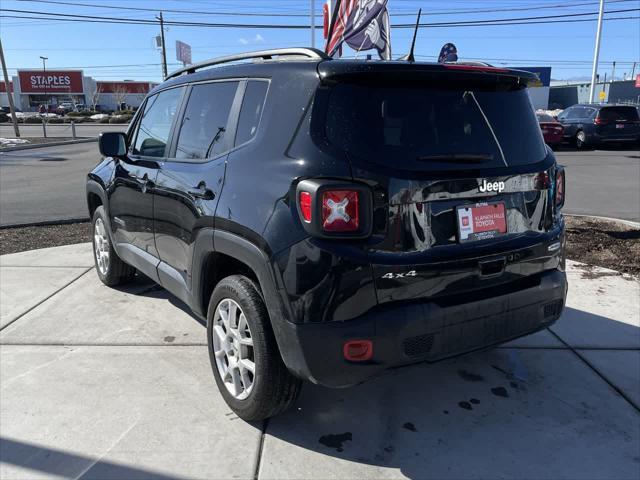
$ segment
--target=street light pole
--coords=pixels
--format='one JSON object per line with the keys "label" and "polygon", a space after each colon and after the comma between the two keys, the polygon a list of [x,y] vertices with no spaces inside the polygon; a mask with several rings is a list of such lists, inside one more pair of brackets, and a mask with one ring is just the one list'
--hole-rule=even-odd
{"label": "street light pole", "polygon": [[44,76],[44,85],[45,95],[46,113],[48,113],[49,109],[49,100],[48,95],[47,88],[46,69],[46,60],[48,60],[48,57],[41,56],[38,58],[42,59]]}
{"label": "street light pole", "polygon": [[596,79],[598,65],[599,54],[600,48],[601,36],[603,17],[604,6],[605,0],[600,0],[599,12],[595,45],[592,74],[589,100],[591,104],[595,101]]}

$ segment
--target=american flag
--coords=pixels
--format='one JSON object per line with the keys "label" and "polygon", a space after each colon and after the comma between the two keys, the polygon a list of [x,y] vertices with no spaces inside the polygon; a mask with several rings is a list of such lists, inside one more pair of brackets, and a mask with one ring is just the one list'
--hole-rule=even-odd
{"label": "american flag", "polygon": [[337,6],[338,11],[333,30],[330,34],[329,38],[327,38],[326,53],[330,56],[335,55],[344,40],[345,31],[348,19],[358,1],[359,0],[341,0]]}
{"label": "american flag", "polygon": [[451,62],[457,61],[458,59],[457,53],[457,49],[455,45],[451,43],[446,43],[442,48],[439,55],[438,59],[438,63]]}
{"label": "american flag", "polygon": [[334,26],[327,40],[326,51],[330,56],[334,56],[340,49],[344,42],[356,51],[361,51],[373,49],[377,50],[382,59],[391,60],[389,16],[387,9],[387,0],[338,0],[336,7],[337,9]]}

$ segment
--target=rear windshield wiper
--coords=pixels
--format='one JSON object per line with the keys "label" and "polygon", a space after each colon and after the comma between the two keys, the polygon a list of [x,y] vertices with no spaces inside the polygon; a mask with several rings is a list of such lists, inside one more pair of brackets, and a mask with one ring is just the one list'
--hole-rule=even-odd
{"label": "rear windshield wiper", "polygon": [[432,155],[417,156],[416,161],[431,161],[442,162],[465,163],[482,163],[490,161],[494,159],[493,154],[436,154]]}

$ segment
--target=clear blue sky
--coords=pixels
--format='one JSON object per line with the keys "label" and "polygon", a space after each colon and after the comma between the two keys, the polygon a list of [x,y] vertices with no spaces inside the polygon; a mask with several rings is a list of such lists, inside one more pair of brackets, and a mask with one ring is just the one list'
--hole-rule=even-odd
{"label": "clear blue sky", "polygon": [[[60,21],[0,18],[0,33],[11,75],[18,68],[41,68],[40,54],[48,57],[47,68],[82,68],[86,75],[105,80],[131,79],[160,81],[161,77],[160,55],[152,43],[160,28],[152,25],[122,25]],[[508,26],[421,28],[415,52],[421,59],[433,60],[445,42],[456,43],[461,59],[483,59],[497,65],[553,66],[553,79],[585,78],[590,76],[596,22],[583,22]],[[33,1],[1,0],[2,15],[38,15],[7,12],[6,9],[152,20],[155,12],[112,9],[107,6],[228,13],[266,13],[270,16],[231,16],[164,12],[165,20],[218,23],[309,24],[310,0],[181,0],[63,0],[69,3],[95,4],[100,7],[61,5]],[[419,7],[423,9],[422,22],[447,22],[596,12],[599,4],[594,0],[389,0],[391,24],[412,23]],[[171,26],[166,29],[167,54],[170,71],[178,66],[175,56],[175,40],[181,40],[192,45],[194,62],[216,56],[255,49],[310,45],[310,31],[250,28],[204,28]],[[631,63],[640,61],[640,18],[629,20],[611,20],[604,23],[599,74],[611,76],[612,61],[617,61],[616,76],[631,72]],[[392,29],[393,57],[406,53],[412,33],[411,29]],[[607,0],[605,10],[640,9],[640,0]],[[609,16],[638,16],[640,11],[610,14]],[[316,31],[317,46],[324,46],[321,29]],[[316,13],[322,13],[322,1],[316,0]],[[489,9],[521,9],[497,12],[477,11]],[[640,73],[640,62],[636,67],[636,73]],[[582,19],[593,17],[572,17]]]}

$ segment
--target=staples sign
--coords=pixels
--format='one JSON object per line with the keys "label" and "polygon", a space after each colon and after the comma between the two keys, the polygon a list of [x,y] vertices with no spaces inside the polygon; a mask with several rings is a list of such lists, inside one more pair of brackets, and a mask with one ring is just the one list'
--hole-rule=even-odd
{"label": "staples sign", "polygon": [[36,93],[40,94],[51,93],[70,93],[83,94],[82,73],[78,71],[20,71],[19,74],[20,85],[22,93]]}

